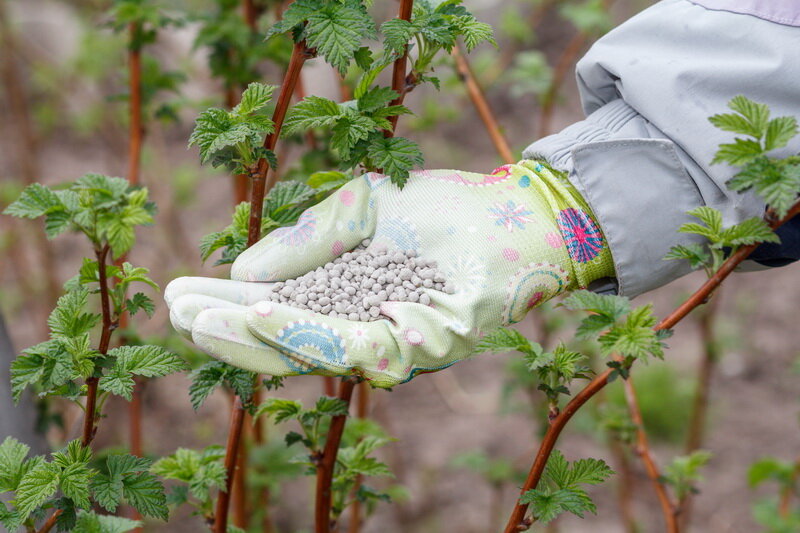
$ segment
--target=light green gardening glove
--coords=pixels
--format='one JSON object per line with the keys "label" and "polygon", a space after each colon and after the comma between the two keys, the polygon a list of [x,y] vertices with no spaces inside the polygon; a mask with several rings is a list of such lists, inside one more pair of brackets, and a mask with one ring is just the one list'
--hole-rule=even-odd
{"label": "light green gardening glove", "polygon": [[[204,351],[235,366],[270,375],[322,374],[327,375],[359,374],[377,387],[391,387],[424,372],[439,370],[470,356],[481,337],[502,325],[519,322],[528,310],[564,291],[586,286],[595,279],[614,276],[610,253],[601,232],[584,201],[563,177],[539,162],[527,161],[501,167],[488,175],[448,170],[414,172],[402,191],[385,176],[371,172],[345,185],[328,199],[304,212],[296,226],[276,230],[239,256],[232,267],[231,280],[179,277],[164,291],[174,326]],[[428,289],[431,306],[408,302],[382,302],[381,314],[389,318],[372,322],[350,321],[267,301],[271,283],[298,277],[356,247],[365,239],[371,239],[370,249],[414,250],[422,258],[436,261],[438,268],[456,288],[454,295]]]}

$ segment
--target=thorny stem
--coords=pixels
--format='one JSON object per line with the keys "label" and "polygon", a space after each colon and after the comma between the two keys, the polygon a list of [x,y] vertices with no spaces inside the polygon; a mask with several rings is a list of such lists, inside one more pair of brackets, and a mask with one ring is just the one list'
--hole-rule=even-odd
{"label": "thorny stem", "polygon": [[457,72],[459,77],[464,83],[467,89],[469,96],[479,115],[495,148],[503,161],[508,164],[513,164],[515,161],[507,140],[501,131],[498,123],[487,101],[483,90],[477,81],[467,60],[462,53],[458,45],[454,45],[451,55],[454,59]]}
{"label": "thorny stem", "polygon": [[228,433],[224,463],[224,467],[227,475],[224,489],[220,491],[218,495],[213,526],[214,533],[226,533],[227,529],[230,496],[233,483],[236,472],[237,460],[245,413],[241,398],[237,395],[234,399],[231,414],[231,419]]}
{"label": "thorny stem", "polygon": [[[389,105],[401,105],[408,90],[409,81],[412,87],[416,80],[410,75],[408,76],[414,79],[409,80],[406,75],[408,54],[407,53],[408,49],[407,44],[404,53],[396,59],[393,65],[392,80],[392,89],[398,93],[398,97]],[[401,0],[399,9],[398,18],[403,20],[410,21],[413,8],[413,0]],[[397,124],[399,116],[397,115],[388,118],[391,124],[391,129],[383,131],[386,138],[392,137]]]}
{"label": "thorny stem", "polygon": [[[613,370],[609,368],[593,379],[580,391],[567,404],[547,430],[520,493],[522,494],[537,487],[547,462],[562,431],[574,414],[589,400],[606,386]],[[660,322],[654,329],[658,331],[672,328],[693,310],[706,302],[711,295],[728,276],[757,248],[759,243],[742,246],[725,261],[719,270],[715,273],[694,293],[682,304]],[[517,501],[505,529],[505,533],[511,533],[528,530],[533,521],[525,518],[529,506]],[[800,213],[800,200],[793,205],[784,218],[776,219],[772,211],[768,210],[766,218],[773,231]]]}
{"label": "thorny stem", "polygon": [[[274,150],[286,114],[299,79],[301,69],[306,60],[313,57],[313,52],[306,47],[304,40],[295,44],[292,53],[288,67],[283,80],[272,119],[274,126],[274,132],[266,137],[264,147],[269,150]],[[273,172],[268,183],[269,164],[266,159],[262,158],[258,160],[257,168],[252,177],[251,208],[248,231],[248,247],[256,243],[260,237],[262,213],[265,194],[274,184],[276,174]]]}
{"label": "thorny stem", "polygon": [[[334,416],[331,420],[322,455],[315,458],[317,471],[316,482],[315,513],[315,533],[331,533],[331,514],[332,494],[331,487],[340,443],[348,414]],[[360,382],[361,378],[354,376],[343,377],[339,387],[338,398],[346,403],[349,408],[355,386]]]}
{"label": "thorny stem", "polygon": [[[226,489],[219,491],[214,522],[214,533],[226,533],[231,490],[236,470],[237,461],[245,414],[241,399],[237,396],[232,407],[231,418],[224,462],[226,473]],[[274,132],[265,138],[264,147],[269,150],[274,150],[285,117],[297,84],[302,66],[307,59],[314,55],[305,45],[305,41],[295,44],[273,114]],[[247,247],[253,246],[261,237],[261,222],[265,193],[273,185],[275,175],[274,171],[268,184],[267,177],[270,168],[266,159],[262,158],[258,161],[256,171],[252,174],[251,208],[249,222]]]}
{"label": "thorny stem", "polygon": [[[112,333],[117,326],[111,314],[110,301],[106,262],[110,246],[106,245],[101,248],[95,250],[96,257],[98,264],[98,277],[101,301],[102,323],[101,337],[98,348],[99,354],[106,355],[109,347]],[[97,396],[99,377],[92,376],[84,380],[87,386],[86,401],[84,412],[84,419],[81,442],[84,447],[90,447],[96,432],[96,414]],[[37,533],[48,533],[55,525],[58,518],[64,511],[57,509],[50,516]]]}
{"label": "thorny stem", "polygon": [[636,428],[636,438],[635,451],[640,457],[645,466],[647,474],[653,485],[661,507],[668,533],[678,533],[678,525],[676,517],[677,507],[670,498],[665,485],[661,480],[662,475],[650,449],[635,389],[631,379],[625,379],[624,384],[626,401],[631,418]]}
{"label": "thorny stem", "polygon": [[[129,33],[130,45],[128,53],[129,83],[129,144],[127,181],[132,185],[138,185],[140,178],[141,156],[144,132],[142,117],[141,47],[135,44],[136,36],[140,30],[139,23],[133,21],[129,26]],[[137,456],[142,456],[141,409],[141,391],[143,381],[135,378],[135,385],[132,394],[132,399],[128,406],[130,453]],[[124,313],[120,318],[120,326],[124,328],[127,324],[128,316]],[[133,509],[132,518],[137,520],[141,517],[137,511]],[[120,264],[125,258],[120,258]]]}

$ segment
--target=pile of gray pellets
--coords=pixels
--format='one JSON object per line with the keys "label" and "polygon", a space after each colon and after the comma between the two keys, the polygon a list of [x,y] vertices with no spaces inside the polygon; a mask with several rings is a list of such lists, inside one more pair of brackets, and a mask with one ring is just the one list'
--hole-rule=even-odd
{"label": "pile of gray pellets", "polygon": [[447,281],[442,273],[438,271],[436,263],[417,256],[414,251],[380,251],[366,250],[370,243],[368,239],[363,241],[359,247],[300,277],[275,283],[269,297],[271,301],[327,315],[332,317],[364,322],[382,319],[380,304],[387,301],[419,303],[430,306],[431,300],[427,290],[436,290],[451,294],[455,292],[453,284]]}

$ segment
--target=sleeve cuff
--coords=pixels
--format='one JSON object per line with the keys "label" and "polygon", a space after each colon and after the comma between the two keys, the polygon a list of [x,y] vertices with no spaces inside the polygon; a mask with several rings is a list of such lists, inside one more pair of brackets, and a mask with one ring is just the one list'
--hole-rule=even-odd
{"label": "sleeve cuff", "polygon": [[593,211],[607,239],[614,263],[619,294],[633,297],[661,286],[690,272],[690,266],[684,261],[668,261],[663,259],[672,246],[703,242],[699,236],[678,233],[678,227],[692,219],[686,212],[705,203],[698,187],[683,165],[673,142],[656,133],[649,124],[622,100],[615,100],[592,114],[586,120],[573,125],[561,132],[538,141],[525,150],[524,157],[545,159],[553,166],[567,172],[570,179]]}

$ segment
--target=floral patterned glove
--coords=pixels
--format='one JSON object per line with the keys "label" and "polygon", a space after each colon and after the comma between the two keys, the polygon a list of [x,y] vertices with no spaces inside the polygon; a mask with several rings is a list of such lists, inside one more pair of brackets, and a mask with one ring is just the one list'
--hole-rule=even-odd
{"label": "floral patterned glove", "polygon": [[[165,294],[174,326],[204,351],[235,366],[270,375],[322,374],[327,375],[359,374],[376,386],[390,387],[422,373],[442,369],[470,356],[481,337],[499,326],[519,322],[530,309],[564,291],[584,287],[596,279],[615,276],[606,242],[587,205],[562,175],[539,162],[527,161],[501,167],[488,175],[451,170],[415,171],[402,191],[385,176],[372,172],[352,181],[323,202],[306,211],[295,226],[276,230],[239,256],[232,267],[231,280],[179,277],[168,286]],[[433,260],[456,289],[454,295],[428,289],[431,306],[408,302],[382,302],[381,313],[387,319],[370,322],[355,322],[267,301],[271,282],[298,277],[356,247],[365,238],[371,238],[370,248],[412,250],[425,259]]]}

